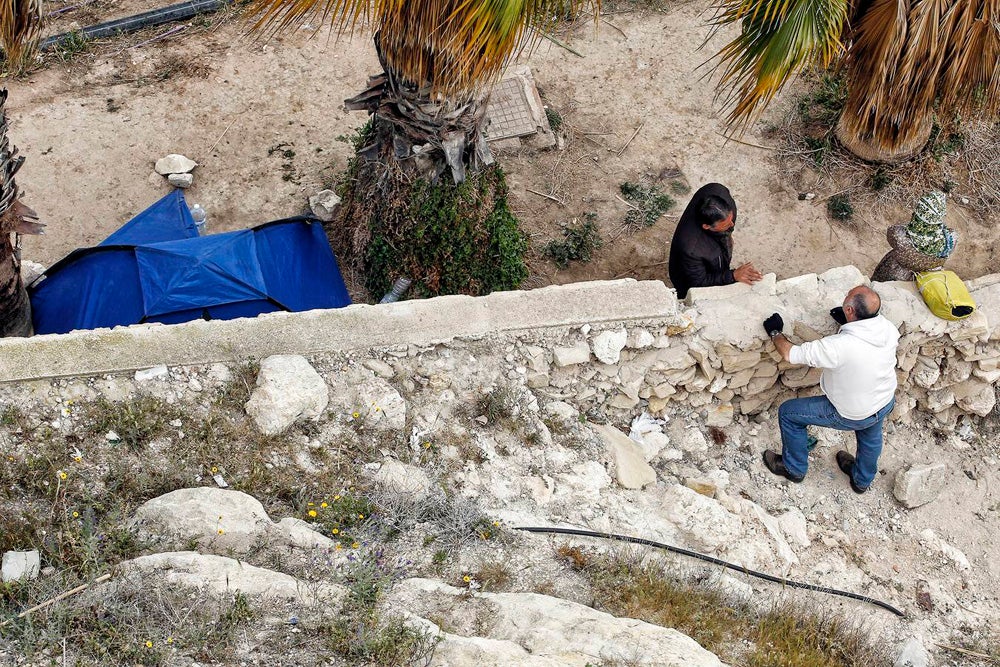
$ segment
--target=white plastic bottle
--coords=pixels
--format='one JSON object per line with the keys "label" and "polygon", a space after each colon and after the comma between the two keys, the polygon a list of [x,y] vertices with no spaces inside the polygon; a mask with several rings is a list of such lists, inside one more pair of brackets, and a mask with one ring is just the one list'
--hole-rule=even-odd
{"label": "white plastic bottle", "polygon": [[201,205],[196,203],[190,210],[192,217],[193,218],[199,235],[204,235],[207,219],[207,214],[205,210]]}

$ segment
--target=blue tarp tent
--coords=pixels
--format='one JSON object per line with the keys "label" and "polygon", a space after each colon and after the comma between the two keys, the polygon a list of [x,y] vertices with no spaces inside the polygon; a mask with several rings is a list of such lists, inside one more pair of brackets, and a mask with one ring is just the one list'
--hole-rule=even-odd
{"label": "blue tarp tent", "polygon": [[90,329],[147,322],[177,323],[197,319],[234,319],[269,312],[337,308],[351,303],[321,224],[309,217],[297,217],[266,223],[255,228],[199,237],[181,191],[176,189],[120,228],[97,247],[76,250],[46,271],[28,287],[36,334],[63,333],[76,329]]}

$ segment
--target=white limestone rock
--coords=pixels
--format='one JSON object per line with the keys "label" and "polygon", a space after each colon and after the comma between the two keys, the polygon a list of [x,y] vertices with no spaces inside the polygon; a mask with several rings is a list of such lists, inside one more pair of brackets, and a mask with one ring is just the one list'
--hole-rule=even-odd
{"label": "white limestone rock", "polygon": [[138,382],[147,382],[151,380],[165,378],[169,376],[168,368],[164,365],[160,365],[150,368],[137,370],[134,375],[135,381]]}
{"label": "white limestone rock", "polygon": [[784,534],[786,539],[791,543],[803,547],[808,547],[812,544],[808,536],[808,523],[803,513],[797,508],[791,508],[776,518],[777,522]]}
{"label": "white limestone rock", "polygon": [[173,173],[168,175],[167,179],[169,184],[174,187],[182,189],[188,189],[193,183],[193,174],[189,173]]}
{"label": "white limestone rock", "polygon": [[928,667],[930,664],[930,656],[919,637],[914,636],[909,638],[903,645],[893,664],[893,667]]}
{"label": "white limestone rock", "polygon": [[196,540],[200,548],[220,553],[231,551],[238,554],[246,553],[268,529],[272,523],[261,503],[250,495],[238,491],[207,487],[199,487],[176,490],[148,501],[135,510],[135,520],[143,529],[174,544]]}
{"label": "white limestone rock", "polygon": [[656,473],[646,461],[643,450],[632,440],[623,433],[612,426],[607,425],[589,424],[604,443],[610,456],[615,464],[615,477],[619,484],[625,489],[639,489],[656,481]]}
{"label": "white limestone rock", "polygon": [[215,599],[229,600],[236,591],[252,596],[274,601],[289,601],[305,605],[322,604],[337,608],[346,595],[346,589],[336,584],[303,581],[286,574],[254,566],[233,558],[187,551],[159,553],[140,557],[120,563],[119,569],[127,575],[134,574],[171,586],[181,586],[205,591]]}
{"label": "white limestone rock", "polygon": [[312,524],[294,517],[287,517],[267,527],[269,543],[282,543],[298,549],[309,551],[313,550],[330,551],[336,548],[336,542],[317,531]]}
{"label": "white limestone rock", "polygon": [[433,484],[426,472],[417,467],[405,464],[393,458],[385,458],[374,477],[375,484],[383,490],[407,495],[422,496],[426,494],[433,488]]}
{"label": "white limestone rock", "polygon": [[329,222],[333,220],[337,209],[341,203],[341,198],[332,190],[325,189],[309,197],[309,204],[311,210],[316,217],[322,221]]}
{"label": "white limestone rock", "polygon": [[603,363],[608,364],[617,364],[620,359],[622,350],[625,346],[628,338],[627,331],[624,329],[613,331],[605,331],[597,335],[592,342],[592,348],[594,356]]}
{"label": "white limestone rock", "polygon": [[553,349],[553,357],[554,365],[558,367],[563,367],[585,363],[590,360],[590,347],[585,341],[581,341],[570,347],[557,347]]}
{"label": "white limestone rock", "polygon": [[678,529],[688,544],[697,549],[713,553],[730,544],[737,542],[743,536],[743,521],[737,516],[727,511],[719,502],[704,496],[689,488],[674,484],[663,494],[661,511]]}
{"label": "white limestone rock", "polygon": [[973,380],[967,380],[961,384],[953,387],[952,391],[955,396],[955,404],[966,413],[972,413],[984,418],[993,411],[996,405],[996,391],[994,386],[990,383]]}
{"label": "white limestone rock", "polygon": [[934,529],[928,528],[920,532],[920,537],[932,551],[937,551],[953,562],[958,570],[963,571],[967,571],[971,569],[971,565],[966,555],[959,549],[948,543],[935,534]]}
{"label": "white limestone rock", "polygon": [[7,582],[36,579],[40,571],[40,558],[38,550],[29,550],[27,551],[6,551],[2,557],[2,567],[0,567],[0,581]]}
{"label": "white limestone rock", "polygon": [[276,355],[264,359],[261,363],[255,389],[246,406],[246,411],[254,420],[260,431],[266,435],[277,435],[285,431],[298,420],[317,419],[326,408],[329,400],[329,391],[325,381],[303,356],[296,355]]}
{"label": "white limestone rock", "polygon": [[931,502],[937,498],[945,486],[947,479],[947,467],[945,463],[937,463],[929,465],[913,465],[907,470],[898,472],[895,477],[893,492],[894,497],[905,507],[912,509]]}
{"label": "white limestone rock", "polygon": [[[389,594],[388,604],[420,617],[439,619],[463,635],[446,634],[436,648],[432,665],[443,667],[476,667],[518,665],[534,667],[555,667],[559,665],[583,667],[587,664],[636,664],[645,667],[726,667],[717,657],[680,632],[634,619],[617,617],[569,600],[533,593],[479,593],[470,598],[466,590],[428,579],[408,579],[399,583]],[[481,623],[469,624],[468,618],[488,619]],[[523,649],[522,655],[511,643]]]}
{"label": "white limestone rock", "polygon": [[170,154],[156,161],[154,168],[157,173],[164,176],[168,176],[172,174],[183,174],[188,173],[198,166],[198,163],[180,154]]}

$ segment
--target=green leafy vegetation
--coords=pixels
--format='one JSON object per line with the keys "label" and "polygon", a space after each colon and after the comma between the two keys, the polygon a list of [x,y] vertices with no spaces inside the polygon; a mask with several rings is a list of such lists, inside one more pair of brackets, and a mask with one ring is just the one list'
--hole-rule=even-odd
{"label": "green leafy vegetation", "polygon": [[543,248],[543,254],[553,260],[556,265],[563,270],[572,261],[586,262],[591,260],[595,250],[601,247],[603,243],[596,222],[596,215],[592,213],[586,213],[583,222],[574,221],[562,227],[563,240],[550,240]]}
{"label": "green leafy vegetation", "polygon": [[623,199],[630,205],[624,220],[626,229],[633,231],[652,226],[659,218],[664,213],[671,209],[676,203],[671,196],[663,192],[658,185],[650,185],[638,183],[625,182],[620,185],[620,189]]}
{"label": "green leafy vegetation", "polygon": [[842,222],[852,220],[854,213],[854,208],[849,196],[845,194],[837,194],[829,198],[827,202],[827,209],[830,216],[835,220]]}

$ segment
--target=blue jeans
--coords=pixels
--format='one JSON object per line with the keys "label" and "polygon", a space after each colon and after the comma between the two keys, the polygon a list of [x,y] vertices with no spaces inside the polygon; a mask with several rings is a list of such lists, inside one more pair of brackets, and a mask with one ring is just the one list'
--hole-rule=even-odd
{"label": "blue jeans", "polygon": [[779,408],[779,421],[782,443],[782,460],[787,470],[794,476],[805,476],[808,467],[807,426],[812,425],[856,432],[857,452],[852,476],[854,484],[861,488],[870,487],[877,473],[877,465],[883,442],[882,428],[884,419],[894,407],[894,399],[876,413],[864,419],[852,420],[842,417],[825,395],[786,400]]}

